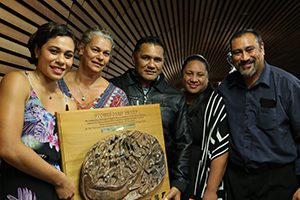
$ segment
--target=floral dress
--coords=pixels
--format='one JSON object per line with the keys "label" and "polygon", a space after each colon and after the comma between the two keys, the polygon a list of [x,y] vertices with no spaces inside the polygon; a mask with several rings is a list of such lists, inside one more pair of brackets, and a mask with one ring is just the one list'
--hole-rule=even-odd
{"label": "floral dress", "polygon": [[[24,111],[24,126],[21,137],[24,144],[32,149],[41,157],[46,161],[55,167],[60,171],[60,159],[61,161],[56,125],[55,116],[46,111],[33,89],[31,88],[29,100],[26,103]],[[24,173],[10,165],[3,160],[0,162],[0,200],[8,200],[54,200],[58,199],[54,186],[48,183]]]}

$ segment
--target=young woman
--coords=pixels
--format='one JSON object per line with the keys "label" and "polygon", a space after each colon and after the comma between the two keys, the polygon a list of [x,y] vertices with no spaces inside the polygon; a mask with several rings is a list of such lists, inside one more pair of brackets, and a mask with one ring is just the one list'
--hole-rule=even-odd
{"label": "young woman", "polygon": [[54,113],[58,111],[63,111],[69,108],[76,108],[75,104],[69,104],[68,99],[61,91],[58,86],[57,81],[62,78],[67,70],[72,66],[76,42],[75,36],[69,28],[65,25],[50,22],[41,26],[30,38],[28,42],[28,47],[31,54],[30,62],[36,65],[36,70],[32,71],[25,71],[12,72],[6,75],[2,80],[0,86],[0,156],[1,160],[0,167],[0,199],[25,199],[30,200],[41,199],[45,200],[62,199],[71,199],[74,194],[74,185],[68,177],[59,170],[60,158],[59,146]]}
{"label": "young woman", "polygon": [[80,61],[78,70],[70,71],[59,83],[65,94],[69,96],[77,105],[77,109],[92,109],[106,107],[115,107],[128,105],[128,101],[125,93],[119,88],[115,86],[102,77],[101,72],[109,62],[114,43],[112,38],[107,31],[96,26],[84,32],[79,44],[79,55]]}

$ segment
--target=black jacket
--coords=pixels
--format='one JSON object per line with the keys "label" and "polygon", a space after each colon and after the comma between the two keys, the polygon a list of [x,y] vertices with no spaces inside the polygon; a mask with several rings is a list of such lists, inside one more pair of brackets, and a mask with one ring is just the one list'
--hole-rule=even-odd
{"label": "black jacket", "polygon": [[155,81],[149,91],[144,95],[143,89],[140,84],[133,69],[126,72],[126,73],[119,77],[112,79],[111,82],[122,89],[127,95],[130,105],[155,104],[160,104],[162,117],[163,127],[168,165],[171,186],[175,186],[183,192],[187,186],[188,180],[189,159],[192,140],[190,130],[187,122],[187,110],[185,100],[183,93],[169,85],[161,75],[159,81]]}

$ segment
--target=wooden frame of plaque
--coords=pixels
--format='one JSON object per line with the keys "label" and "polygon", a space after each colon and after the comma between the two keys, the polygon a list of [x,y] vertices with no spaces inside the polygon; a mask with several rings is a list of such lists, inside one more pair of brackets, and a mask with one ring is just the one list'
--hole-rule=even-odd
{"label": "wooden frame of plaque", "polygon": [[[129,199],[158,200],[164,199],[170,188],[168,171],[161,116],[159,103],[151,105],[131,106],[90,110],[70,111],[60,112],[56,113],[62,159],[62,166],[64,173],[74,181],[75,185],[75,200],[88,199]],[[88,186],[92,188],[84,189]]]}

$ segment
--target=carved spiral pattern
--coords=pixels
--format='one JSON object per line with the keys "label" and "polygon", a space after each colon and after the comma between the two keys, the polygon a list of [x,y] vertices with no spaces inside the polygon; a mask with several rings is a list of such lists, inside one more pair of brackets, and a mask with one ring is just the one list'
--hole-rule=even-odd
{"label": "carved spiral pattern", "polygon": [[144,133],[134,130],[136,131],[127,131],[123,133],[112,136],[100,141],[91,147],[86,156],[82,165],[80,177],[80,191],[83,199],[88,200],[108,199],[112,200],[125,199],[129,199],[131,200],[140,198],[152,191],[161,183],[166,174],[166,168],[164,156],[162,148],[155,137],[149,134]]}

